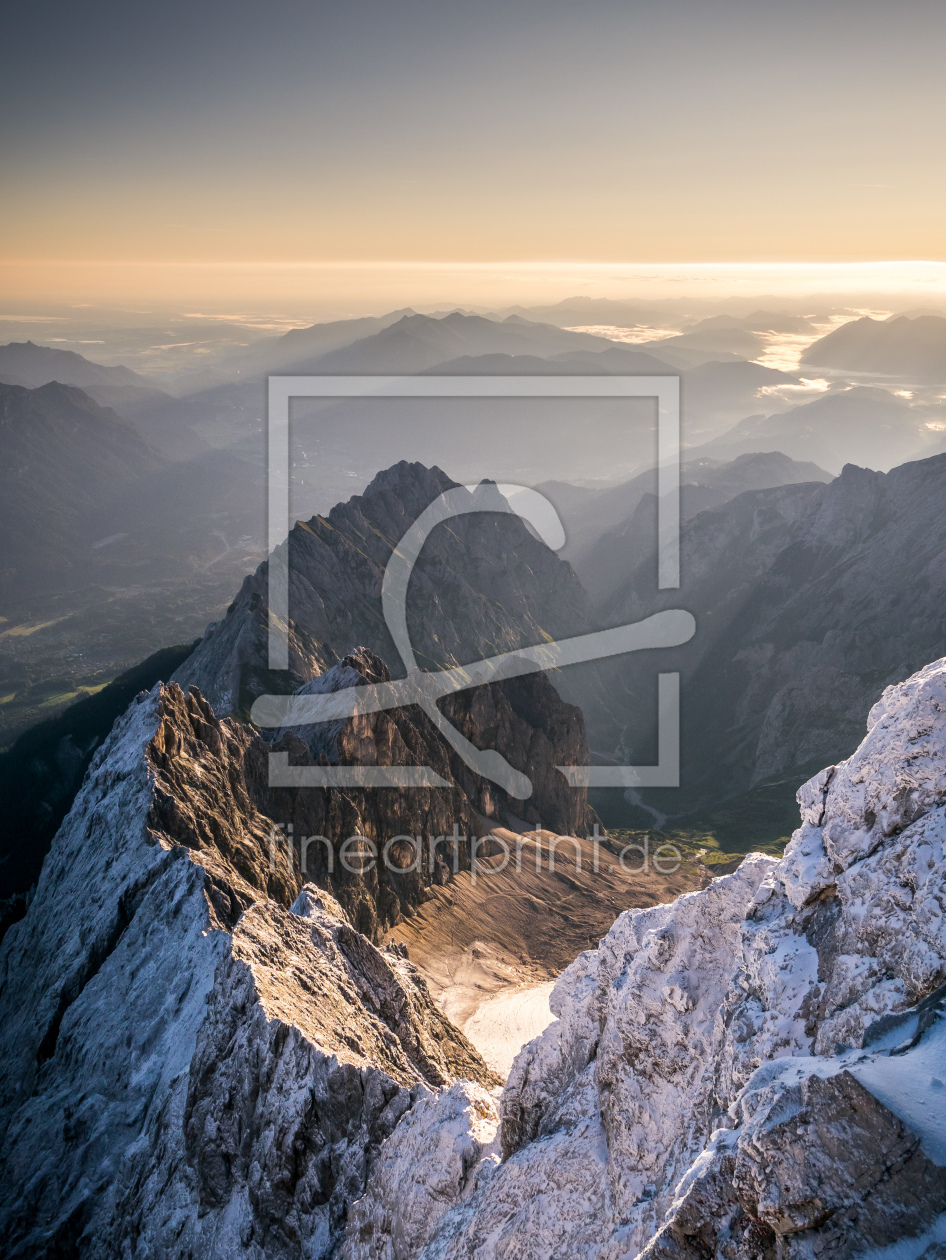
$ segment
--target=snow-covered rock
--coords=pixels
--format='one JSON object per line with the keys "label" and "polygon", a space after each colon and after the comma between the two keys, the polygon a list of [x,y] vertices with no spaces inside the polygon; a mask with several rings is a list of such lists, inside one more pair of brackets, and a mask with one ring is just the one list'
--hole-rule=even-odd
{"label": "snow-covered rock", "polygon": [[0,948],[0,1231],[5,1256],[159,1257],[323,1257],[335,1250],[350,1202],[362,1194],[371,1160],[415,1102],[460,1077],[494,1081],[475,1051],[434,1006],[418,973],[407,960],[379,951],[355,931],[329,893],[299,888],[292,861],[246,793],[241,761],[251,735],[236,722],[219,722],[196,690],[186,696],[173,684],[138,697],[102,747],[52,848],[27,917],[10,929]]}
{"label": "snow-covered rock", "polygon": [[633,1257],[854,1258],[910,1237],[935,1248],[946,1203],[946,851],[946,659],[885,692],[870,714],[867,737],[849,761],[821,772],[798,792],[803,821],[780,863],[754,854],[735,872],[672,904],[623,914],[596,950],[582,955],[562,976],[551,998],[557,1020],[517,1057],[501,1101],[504,1162],[463,1183],[449,1212],[438,1199],[436,1230],[395,1255],[405,1260],[555,1260],[576,1257],[629,1260]]}

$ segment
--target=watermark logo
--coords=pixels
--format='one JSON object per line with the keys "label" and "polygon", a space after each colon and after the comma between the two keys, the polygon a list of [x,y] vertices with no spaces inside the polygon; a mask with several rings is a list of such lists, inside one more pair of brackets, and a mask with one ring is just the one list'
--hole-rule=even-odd
{"label": "watermark logo", "polygon": [[398,877],[424,872],[433,877],[439,862],[446,862],[455,877],[461,872],[461,853],[468,856],[469,881],[475,887],[481,878],[496,878],[508,870],[519,876],[527,865],[540,875],[545,869],[554,876],[557,860],[577,874],[621,871],[636,876],[654,873],[663,877],[678,872],[685,861],[681,850],[673,843],[661,841],[654,845],[648,832],[626,845],[613,844],[607,836],[602,836],[597,824],[583,842],[576,836],[545,833],[540,823],[535,829],[515,835],[492,832],[479,836],[462,835],[455,823],[451,835],[430,836],[398,834],[381,843],[357,833],[336,843],[322,834],[294,837],[292,823],[272,825],[269,838],[270,871],[276,872],[276,856],[281,847],[296,848],[302,872],[308,872],[310,852],[314,851],[330,878],[342,871],[360,878],[379,867]]}
{"label": "watermark logo", "polygon": [[[382,613],[407,673],[401,679],[320,694],[259,696],[250,716],[260,727],[277,729],[344,720],[356,715],[419,705],[443,737],[470,768],[517,799],[529,799],[534,785],[495,749],[478,749],[442,715],[435,701],[453,692],[527,674],[654,648],[676,647],[688,642],[696,630],[693,615],[682,609],[665,610],[639,622],[521,649],[455,668],[428,673],[418,667],[407,627],[407,592],[413,568],[429,535],[440,524],[473,512],[505,512],[524,518],[553,551],[565,545],[565,531],[554,506],[536,490],[522,485],[485,483],[446,490],[424,510],[393,549],[382,583]],[[680,466],[679,381],[676,376],[554,377],[306,377],[269,378],[269,664],[272,671],[289,669],[289,594],[288,549],[282,544],[289,526],[289,405],[291,398],[416,397],[655,397],[658,408],[658,587],[679,588],[679,506]],[[649,787],[678,785],[680,758],[679,673],[658,674],[658,763],[650,766],[565,765],[557,767],[573,787]],[[287,753],[270,753],[271,787],[373,787],[422,788],[451,786],[428,766],[290,766]]]}

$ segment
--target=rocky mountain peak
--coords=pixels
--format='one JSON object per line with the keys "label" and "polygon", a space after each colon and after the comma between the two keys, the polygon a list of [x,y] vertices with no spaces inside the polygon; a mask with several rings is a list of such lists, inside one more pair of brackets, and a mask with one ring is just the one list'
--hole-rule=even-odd
{"label": "rocky mountain peak", "polygon": [[[428,467],[421,463],[402,460],[386,469],[379,471],[365,489],[361,498],[366,500],[379,499],[385,496],[393,496],[408,514],[415,517],[439,494],[457,484],[436,466]],[[338,512],[340,508],[335,508],[332,512]]]}
{"label": "rocky mountain peak", "polygon": [[[385,568],[395,547],[419,515],[439,494],[455,485],[441,470],[403,461],[376,476],[364,493],[334,507],[328,516],[297,523],[288,538],[290,600],[289,650],[290,678],[271,675],[268,669],[268,569],[265,563],[247,580],[222,621],[211,625],[193,656],[174,674],[179,683],[197,685],[218,713],[247,713],[257,694],[292,691],[362,644],[391,665],[400,660],[381,611],[381,586]],[[434,530],[415,568],[408,597],[408,623],[418,660],[424,668],[442,668],[591,628],[590,601],[571,568],[533,534],[521,519],[507,511],[468,514]]]}

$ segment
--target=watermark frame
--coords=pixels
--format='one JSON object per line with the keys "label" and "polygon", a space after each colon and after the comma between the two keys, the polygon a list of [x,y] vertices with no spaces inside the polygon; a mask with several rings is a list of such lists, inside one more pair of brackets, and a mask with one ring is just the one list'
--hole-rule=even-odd
{"label": "watermark frame", "polygon": [[[657,405],[658,589],[680,588],[680,392],[678,376],[431,376],[311,375],[269,377],[268,389],[268,603],[269,607],[268,660],[271,671],[286,671],[289,667],[289,573],[287,535],[290,530],[290,403],[292,399],[481,398],[505,399],[578,398],[590,399],[653,398]],[[680,751],[679,673],[658,674],[658,763],[650,766],[557,766],[573,787],[650,787],[679,785]],[[426,767],[289,767],[287,754],[270,754],[270,782],[272,786],[343,786],[430,787],[449,786]],[[265,716],[269,700],[278,710],[285,697],[263,697],[258,712]]]}

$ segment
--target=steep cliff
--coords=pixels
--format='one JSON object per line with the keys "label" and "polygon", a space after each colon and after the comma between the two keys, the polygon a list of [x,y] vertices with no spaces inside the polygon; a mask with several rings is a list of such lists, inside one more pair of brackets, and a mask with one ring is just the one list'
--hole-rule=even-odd
{"label": "steep cliff", "polygon": [[[396,678],[404,669],[383,617],[381,602],[382,577],[393,550],[422,511],[439,495],[457,484],[439,469],[402,462],[378,474],[362,494],[334,507],[328,515],[295,524],[286,543],[289,574],[289,677],[268,670],[268,564],[247,578],[223,620],[210,626],[194,654],[174,675],[177,682],[197,685],[219,714],[246,713],[259,693],[292,691],[362,644],[387,663]],[[438,526],[429,538],[414,571],[409,592],[408,625],[417,660],[422,668],[444,668],[592,628],[589,600],[569,565],[561,560],[516,516],[491,512],[471,514]]]}
{"label": "steep cliff", "polygon": [[[855,1257],[912,1238],[902,1257],[934,1256],[946,1236],[946,1124],[942,1103],[946,1066],[946,659],[885,691],[870,713],[867,736],[851,759],[820,773],[798,792],[803,818],[782,861],[751,855],[736,872],[670,905],[623,913],[597,949],[581,955],[559,979],[551,1002],[558,1019],[516,1059],[495,1119],[505,1160],[497,1164],[481,1117],[475,1135],[484,1156],[461,1176],[441,1180],[423,1154],[437,1138],[439,1108],[447,1127],[460,1124],[457,1102],[443,1096],[394,1133],[353,1217],[343,1253],[347,1258],[556,1260],[585,1255],[617,1260],[715,1256],[735,1260]],[[432,1208],[429,1225],[409,1239],[399,1228],[400,1202],[390,1173],[412,1153]],[[371,1250],[381,1229],[392,1239],[390,1251]]]}
{"label": "steep cliff", "polygon": [[[495,826],[519,827],[540,822],[558,834],[589,834],[597,820],[584,790],[571,788],[556,766],[587,762],[588,751],[580,709],[565,703],[543,674],[458,692],[443,703],[443,713],[478,748],[497,748],[534,784],[529,800],[512,800],[503,789],[474,773],[438,733],[431,720],[417,707],[356,716],[343,721],[279,731],[272,749],[257,739],[247,752],[247,775],[254,797],[265,813],[291,830],[310,879],[332,888],[360,930],[373,938],[419,904],[432,884],[444,884],[452,873],[470,868],[472,844]],[[449,786],[434,788],[372,788],[270,787],[269,751],[288,755],[288,765],[427,765]],[[304,694],[389,680],[387,665],[367,649],[362,647],[300,689]],[[381,851],[398,837],[419,837],[420,849],[400,842],[390,864],[381,862],[360,874],[351,873],[342,859],[342,848],[352,835],[366,837]]]}
{"label": "steep cliff", "polygon": [[[303,859],[312,878],[333,889],[360,929],[374,938],[422,900],[430,883],[443,883],[450,868],[468,868],[470,840],[498,824],[517,830],[539,823],[561,834],[590,832],[597,820],[584,789],[570,787],[556,766],[589,762],[583,717],[543,675],[530,675],[456,693],[440,701],[441,713],[468,740],[481,750],[494,749],[532,781],[532,796],[520,801],[469,769],[418,707],[364,715],[341,724],[271,732],[274,752],[288,755],[288,765],[427,765],[450,786],[436,789],[271,787],[265,747],[251,748],[248,774],[258,805],[297,837],[326,837],[309,844]],[[182,685],[197,685],[219,713],[246,714],[253,700],[263,692],[325,692],[401,676],[405,669],[382,614],[381,583],[393,550],[422,510],[454,483],[439,470],[402,462],[378,475],[364,493],[293,529],[287,542],[290,580],[289,672],[268,670],[268,570],[265,564],[246,581],[223,621],[209,627],[200,645],[174,676]],[[590,629],[588,598],[573,572],[520,518],[507,512],[478,512],[438,525],[425,545],[410,581],[407,622],[417,661],[429,670],[452,666]],[[339,861],[339,849],[351,835],[365,836],[380,847],[399,835],[448,838],[436,859],[393,874],[383,866],[353,877]],[[449,839],[455,834],[469,838],[457,846]]]}
{"label": "steep cliff", "polygon": [[83,786],[52,846],[26,918],[10,929],[0,948],[0,1227],[6,1256],[328,1257],[336,1246],[350,1200],[359,1196],[380,1145],[415,1102],[462,1076],[489,1086],[495,1081],[472,1046],[439,1014],[413,964],[395,954],[381,953],[352,928],[334,898],[309,885],[301,890],[294,862],[248,794],[241,765],[254,736],[236,722],[219,721],[196,690],[185,696],[174,684],[139,695],[94,758]]}

